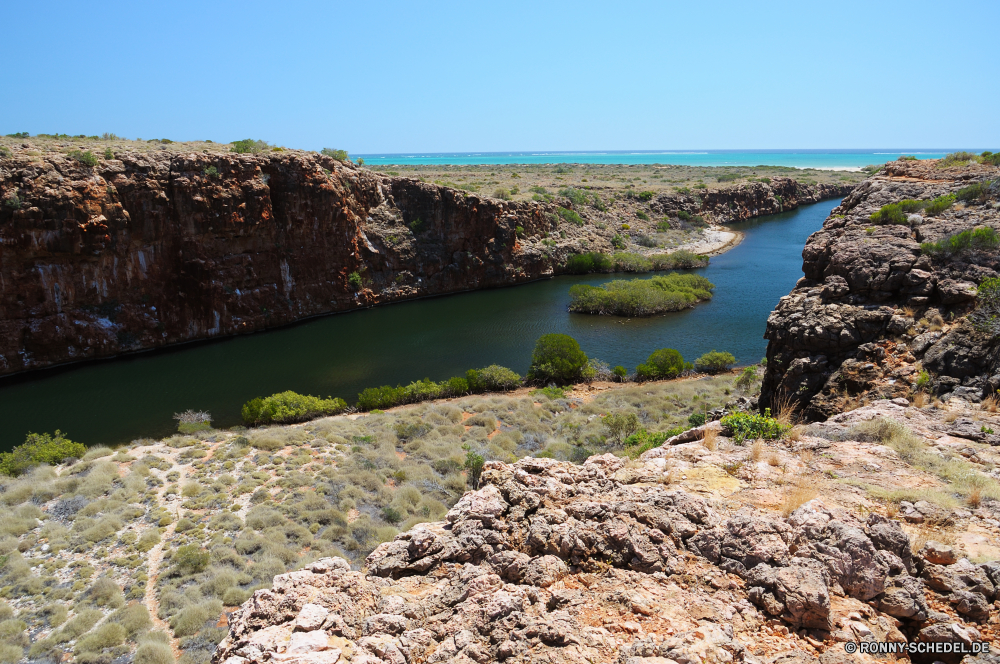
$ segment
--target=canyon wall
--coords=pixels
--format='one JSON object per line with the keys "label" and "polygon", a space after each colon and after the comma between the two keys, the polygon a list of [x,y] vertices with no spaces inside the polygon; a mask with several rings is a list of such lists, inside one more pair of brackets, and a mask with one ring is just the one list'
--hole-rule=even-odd
{"label": "canyon wall", "polygon": [[[569,254],[591,250],[609,251],[616,227],[600,221],[579,226],[559,220],[556,204],[502,201],[412,179],[386,176],[317,154],[294,151],[256,155],[151,152],[118,154],[91,167],[57,153],[34,154],[26,148],[0,160],[0,315],[0,375],[190,341],[257,331],[318,315],[417,297],[526,282],[556,273]],[[675,195],[651,201],[651,210],[704,212],[710,221],[724,222],[774,212],[842,193],[779,178],[769,184],[754,183],[696,197]],[[578,210],[587,220],[590,208]]]}
{"label": "canyon wall", "polygon": [[[892,163],[863,183],[834,209],[821,230],[810,237],[803,251],[803,277],[770,315],[764,336],[769,340],[761,407],[791,400],[811,419],[824,419],[869,398],[910,396],[917,391],[941,397],[956,396],[977,402],[1000,387],[996,339],[968,318],[977,305],[977,287],[984,279],[998,276],[1000,265],[995,239],[990,241],[990,230],[1000,229],[1000,168],[974,163],[947,169],[938,161],[901,161]],[[959,192],[978,183],[978,193],[965,195],[945,210],[918,210],[907,213],[902,223],[880,223],[870,217],[885,205],[905,200],[928,200]],[[978,228],[986,241],[940,252],[926,246]]]}

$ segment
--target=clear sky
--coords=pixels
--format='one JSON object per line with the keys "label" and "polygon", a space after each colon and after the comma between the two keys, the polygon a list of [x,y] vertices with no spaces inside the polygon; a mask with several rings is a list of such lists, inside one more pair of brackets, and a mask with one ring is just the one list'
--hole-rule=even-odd
{"label": "clear sky", "polygon": [[377,2],[54,1],[4,2],[0,46],[0,132],[116,134],[131,138],[211,139],[221,143],[249,136],[296,148],[336,147],[355,153],[537,150],[1000,147],[1000,75],[996,48],[1000,9],[998,0],[933,2],[710,2],[545,1]]}

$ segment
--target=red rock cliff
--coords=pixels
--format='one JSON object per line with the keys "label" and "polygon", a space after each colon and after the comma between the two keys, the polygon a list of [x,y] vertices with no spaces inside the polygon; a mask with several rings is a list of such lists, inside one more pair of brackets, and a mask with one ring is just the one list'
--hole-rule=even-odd
{"label": "red rock cliff", "polygon": [[[205,338],[255,331],[316,315],[413,297],[522,282],[550,273],[567,246],[541,251],[520,244],[514,230],[541,238],[551,227],[545,206],[488,199],[412,180],[384,177],[320,155],[209,155],[131,154],[89,168],[69,159],[17,157],[0,161],[0,190],[10,203],[0,206],[0,374]],[[362,286],[349,282],[353,272],[360,274]]]}

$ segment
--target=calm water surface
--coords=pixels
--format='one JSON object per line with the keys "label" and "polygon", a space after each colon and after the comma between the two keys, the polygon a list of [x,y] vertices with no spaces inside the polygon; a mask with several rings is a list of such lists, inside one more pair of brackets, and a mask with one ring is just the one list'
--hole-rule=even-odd
{"label": "calm water surface", "polygon": [[758,361],[765,353],[764,328],[769,313],[801,276],[801,251],[807,236],[818,229],[837,201],[833,200],[733,226],[747,234],[743,243],[699,271],[716,285],[714,300],[687,311],[653,318],[629,320],[567,313],[568,289],[575,283],[599,284],[610,280],[610,275],[566,276],[520,286],[433,298],[327,317],[275,331],[110,361],[103,361],[0,380],[0,449],[22,443],[26,432],[60,429],[74,439],[89,444],[124,442],[140,436],[164,436],[174,431],[173,413],[190,408],[209,410],[220,427],[240,424],[240,405],[251,398],[289,389],[308,394],[340,396],[352,403],[363,387],[429,378],[436,380],[463,374],[466,369],[496,363],[526,372],[535,339],[544,333],[561,332],[574,336],[588,355],[632,369],[658,347],[675,347],[690,361],[710,349],[731,351],[742,364]]}

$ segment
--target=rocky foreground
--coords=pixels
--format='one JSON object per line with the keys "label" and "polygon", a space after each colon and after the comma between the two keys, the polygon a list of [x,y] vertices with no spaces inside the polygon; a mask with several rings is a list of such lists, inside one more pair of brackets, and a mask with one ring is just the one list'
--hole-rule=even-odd
{"label": "rocky foreground", "polygon": [[[488,463],[479,490],[466,494],[440,522],[419,525],[370,553],[365,571],[353,571],[342,558],[326,558],[274,579],[273,589],[259,591],[230,618],[230,630],[212,660],[220,664],[291,662],[297,664],[455,662],[616,662],[636,664],[743,662],[844,662],[870,659],[866,654],[845,655],[844,643],[866,641],[974,643],[998,638],[1000,571],[995,500],[987,499],[968,510],[946,501],[886,501],[879,490],[949,491],[942,479],[904,460],[918,458],[860,435],[874,424],[904,421],[917,442],[942,456],[963,442],[932,430],[946,412],[883,400],[792,434],[786,441],[765,450],[735,445],[710,424],[698,430],[703,439],[653,449],[634,462],[608,454],[592,457],[582,465],[537,458]],[[986,444],[967,442],[979,456],[968,470],[992,488],[995,454]],[[919,661],[959,662],[958,656],[936,655]]]}

